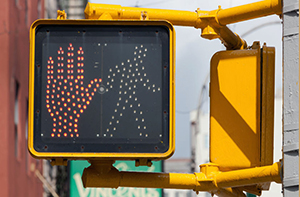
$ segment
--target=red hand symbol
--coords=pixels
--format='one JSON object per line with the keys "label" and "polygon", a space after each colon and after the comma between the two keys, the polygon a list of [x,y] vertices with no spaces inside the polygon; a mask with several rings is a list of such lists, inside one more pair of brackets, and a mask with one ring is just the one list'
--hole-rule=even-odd
{"label": "red hand symbol", "polygon": [[85,110],[89,106],[96,91],[103,79],[93,79],[85,88],[84,86],[84,52],[81,46],[76,52],[71,43],[70,42],[67,52],[65,52],[61,46],[57,52],[57,60],[50,57],[48,58],[47,71],[46,106],[53,121],[53,127],[51,137],[79,137],[78,128],[78,122],[80,117]]}

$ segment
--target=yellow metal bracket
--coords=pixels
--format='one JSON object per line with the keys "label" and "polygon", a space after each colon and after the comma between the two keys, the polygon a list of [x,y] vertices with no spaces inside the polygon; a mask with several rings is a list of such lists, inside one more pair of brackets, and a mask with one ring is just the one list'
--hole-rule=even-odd
{"label": "yellow metal bracket", "polygon": [[107,12],[104,12],[99,18],[99,20],[112,20],[113,19],[111,15]]}
{"label": "yellow metal bracket", "polygon": [[51,162],[50,162],[52,166],[59,165],[67,166],[67,161],[69,160],[62,158],[58,158],[51,160]]}
{"label": "yellow metal bracket", "polygon": [[57,19],[63,20],[67,19],[67,15],[65,11],[65,10],[60,11],[62,10],[57,10]]}
{"label": "yellow metal bracket", "polygon": [[141,11],[141,16],[140,20],[149,20],[149,17],[147,11]]}
{"label": "yellow metal bracket", "polygon": [[160,188],[181,189],[191,189],[197,192],[202,191],[207,191],[213,194],[216,194],[223,197],[231,197],[236,196],[245,197],[242,191],[252,191],[259,195],[261,188],[252,185],[258,184],[262,184],[273,181],[281,184],[281,179],[280,175],[282,170],[282,167],[280,162],[275,163],[272,165],[261,167],[251,168],[226,172],[219,171],[218,165],[211,163],[200,165],[200,173],[189,174],[173,173],[160,173],[138,172],[129,172],[119,171],[114,167],[112,165],[114,161],[91,161],[91,166],[85,168],[82,175],[82,179],[84,187],[105,187],[109,188],[128,187]]}
{"label": "yellow metal bracket", "polygon": [[135,166],[137,167],[142,166],[146,166],[151,167],[152,165],[152,164],[151,160],[147,159],[139,159],[135,161]]}
{"label": "yellow metal bracket", "polygon": [[274,14],[280,15],[282,12],[282,0],[265,0],[257,2],[248,4],[226,9],[221,9],[220,5],[217,10],[209,11],[203,11],[197,8],[196,12],[183,11],[158,9],[123,7],[119,5],[112,5],[88,3],[85,10],[85,15],[87,19],[98,19],[104,17],[104,19],[109,12],[111,19],[150,20],[167,20],[174,25],[187,26],[192,26],[196,28],[200,28],[202,32],[201,36],[206,39],[214,39],[219,38],[228,50],[243,49],[247,48],[246,42],[235,33],[234,33],[225,25]]}

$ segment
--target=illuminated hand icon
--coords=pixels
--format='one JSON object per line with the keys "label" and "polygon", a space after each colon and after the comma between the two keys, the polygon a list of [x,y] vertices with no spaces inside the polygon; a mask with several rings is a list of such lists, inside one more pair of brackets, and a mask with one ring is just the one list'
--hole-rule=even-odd
{"label": "illuminated hand icon", "polygon": [[102,81],[102,79],[94,79],[90,81],[88,85],[84,84],[84,52],[81,46],[75,50],[71,42],[66,50],[59,46],[57,53],[57,57],[54,58],[50,56],[47,61],[47,73],[46,96],[46,107],[53,121],[53,129],[52,127],[51,137],[79,137],[78,126],[78,120],[90,104]]}

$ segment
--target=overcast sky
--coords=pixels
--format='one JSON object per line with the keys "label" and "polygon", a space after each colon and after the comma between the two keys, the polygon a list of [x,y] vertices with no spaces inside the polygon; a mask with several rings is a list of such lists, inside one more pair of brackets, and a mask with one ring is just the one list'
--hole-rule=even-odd
{"label": "overcast sky", "polygon": [[[209,73],[210,59],[215,52],[225,49],[219,40],[206,40],[200,37],[201,30],[191,27],[176,27],[176,30],[176,150],[173,158],[190,158],[190,121],[189,112],[197,108],[200,92],[206,77]],[[237,23],[229,26],[230,29],[240,35],[247,41],[248,45],[252,45],[253,41],[260,41],[262,45],[265,41],[268,46],[272,46],[276,47],[276,70],[275,89],[280,89],[282,77],[281,69],[282,63],[281,56],[282,52],[281,47],[282,35],[282,31],[279,17],[275,15],[249,21]],[[202,10],[216,10],[220,4],[223,9],[249,3],[258,2],[254,0],[179,0],[90,0],[90,2],[95,3],[115,4],[125,6],[137,6],[149,8],[154,8],[171,9],[193,11],[199,8]],[[263,25],[264,26],[244,36],[250,29]],[[206,102],[206,109],[208,109],[208,102]]]}

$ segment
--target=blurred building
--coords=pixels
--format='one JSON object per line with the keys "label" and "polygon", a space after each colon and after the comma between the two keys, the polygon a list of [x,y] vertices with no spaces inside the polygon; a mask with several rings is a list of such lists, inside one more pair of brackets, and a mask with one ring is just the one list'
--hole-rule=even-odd
{"label": "blurred building", "polygon": [[0,74],[0,90],[1,94],[0,101],[0,123],[1,127],[0,134],[0,153],[1,157],[0,170],[0,197],[20,196],[25,197],[39,197],[43,194],[42,183],[37,176],[41,174],[42,162],[31,157],[27,150],[28,101],[28,79],[29,57],[29,31],[31,23],[37,19],[44,16],[44,7],[43,0],[2,0],[0,8],[0,36],[1,50],[0,57],[1,61]]}
{"label": "blurred building", "polygon": [[50,18],[52,19],[57,17],[57,10],[65,10],[68,19],[84,19],[85,15],[84,14],[84,10],[88,1],[89,0],[45,0],[45,18]]}

